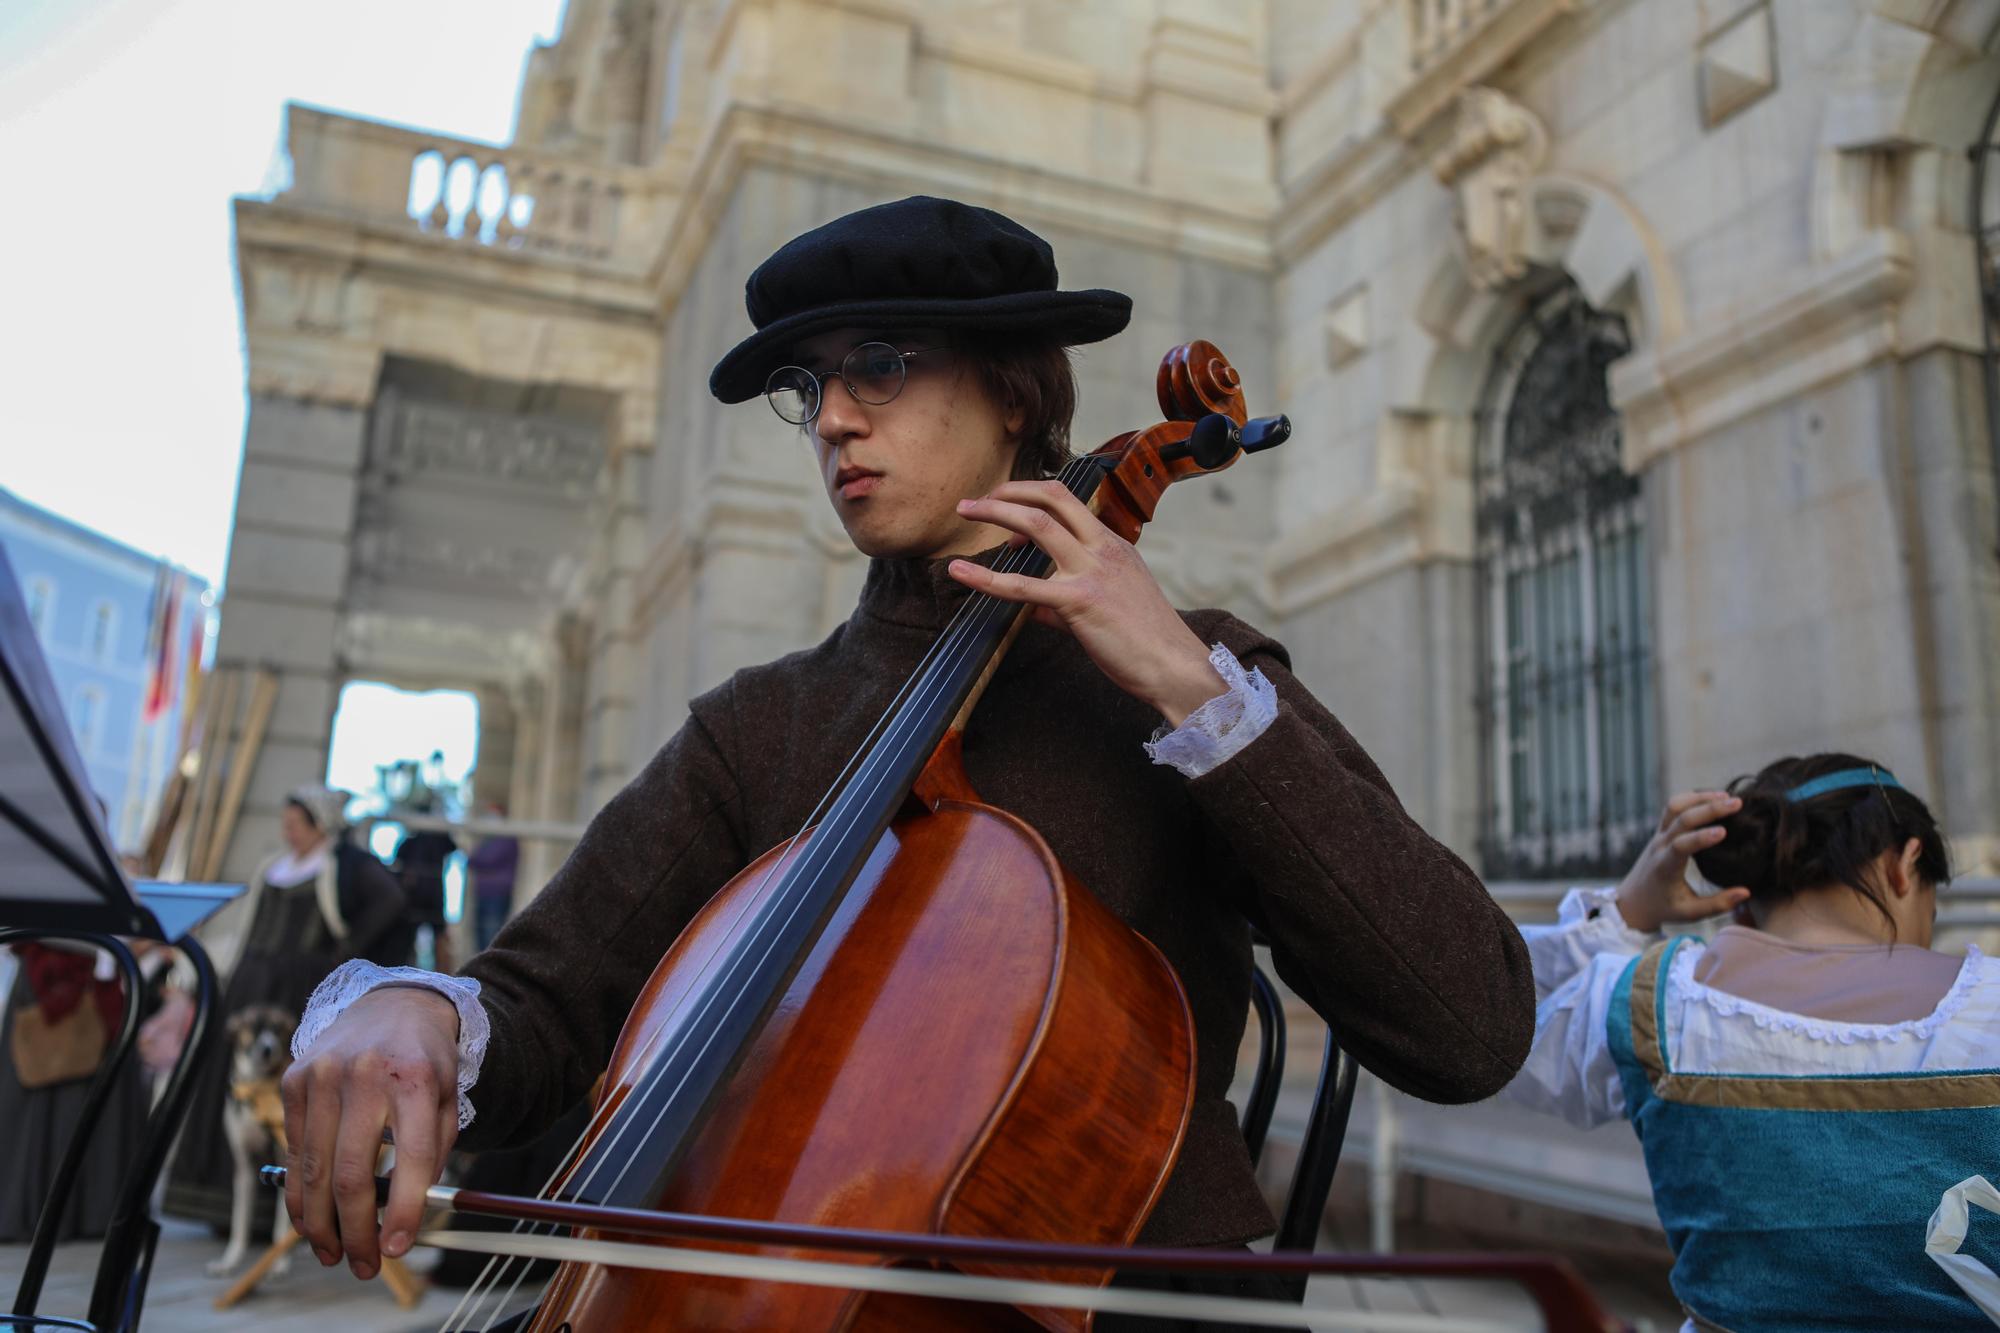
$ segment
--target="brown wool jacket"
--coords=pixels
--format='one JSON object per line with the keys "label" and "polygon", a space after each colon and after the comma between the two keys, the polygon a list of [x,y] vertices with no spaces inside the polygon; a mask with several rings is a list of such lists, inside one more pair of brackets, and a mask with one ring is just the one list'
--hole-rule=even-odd
{"label": "brown wool jacket", "polygon": [[[1275,684],[1281,709],[1269,729],[1229,761],[1196,780],[1150,762],[1141,747],[1161,718],[1108,681],[1068,635],[1030,623],[997,672],[966,733],[965,766],[982,799],[1019,815],[1042,834],[1068,870],[1163,952],[1183,982],[1197,1026],[1197,1096],[1180,1160],[1140,1239],[1151,1245],[1241,1242],[1272,1230],[1227,1093],[1248,1011],[1252,920],[1272,939],[1278,972],[1334,1029],[1359,1062],[1394,1086],[1431,1101],[1463,1102],[1494,1094],[1523,1064],[1535,1028],[1532,974],[1522,938],[1465,864],[1415,824],[1356,740],[1292,677],[1284,648],[1223,611],[1185,613],[1204,643],[1222,643]],[[465,971],[480,981],[493,1030],[463,1146],[515,1143],[540,1131],[590,1088],[649,972],[699,906],[748,862],[799,828],[966,593],[937,562],[875,560],[854,616],[819,646],[738,674],[691,704],[692,718],[598,816],[550,884]]]}

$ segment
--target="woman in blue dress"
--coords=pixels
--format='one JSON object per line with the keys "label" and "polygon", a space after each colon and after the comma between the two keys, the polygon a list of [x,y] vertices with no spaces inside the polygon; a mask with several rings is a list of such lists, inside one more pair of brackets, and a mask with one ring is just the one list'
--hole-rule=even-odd
{"label": "woman in blue dress", "polygon": [[[1653,839],[1618,887],[1570,892],[1553,927],[1527,929],[1539,999],[1536,1042],[1524,1070],[1504,1094],[1586,1127],[1624,1116],[1639,1133],[1659,1214],[1676,1257],[1671,1281],[1693,1328],[1749,1333],[1987,1327],[1978,1307],[1925,1252],[1925,1224],[1946,1191],[1971,1176],[2000,1169],[2000,966],[1973,947],[1961,958],[1931,949],[1937,893],[1951,878],[1945,842],[1928,808],[1884,767],[1848,753],[1782,759],[1720,791],[1686,792],[1670,801]],[[1660,929],[1728,913],[1735,918],[1707,940]],[[1981,1230],[1976,1213],[1967,1254],[2000,1250]],[[1686,879],[1690,859],[1719,890],[1697,891]]]}

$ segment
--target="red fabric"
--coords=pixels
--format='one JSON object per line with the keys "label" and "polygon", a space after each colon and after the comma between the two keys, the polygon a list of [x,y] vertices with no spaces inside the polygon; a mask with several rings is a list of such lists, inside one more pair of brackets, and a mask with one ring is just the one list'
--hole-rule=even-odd
{"label": "red fabric", "polygon": [[185,577],[177,573],[161,579],[157,588],[154,610],[154,635],[149,641],[150,671],[142,712],[143,719],[150,722],[162,714],[175,694],[177,657],[177,624],[185,582]]}
{"label": "red fabric", "polygon": [[74,1009],[87,991],[92,994],[107,1032],[115,1033],[121,1025],[124,1007],[122,981],[115,977],[109,982],[97,982],[94,977],[95,955],[77,953],[30,943],[14,946],[30,988],[49,1023],[59,1022]]}

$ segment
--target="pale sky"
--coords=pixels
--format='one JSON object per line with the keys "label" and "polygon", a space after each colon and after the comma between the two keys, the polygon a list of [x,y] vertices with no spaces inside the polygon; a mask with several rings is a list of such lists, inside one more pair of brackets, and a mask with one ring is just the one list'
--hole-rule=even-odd
{"label": "pale sky", "polygon": [[507,140],[522,64],[532,43],[557,35],[564,0],[0,0],[0,242],[7,260],[0,290],[0,483],[31,501],[217,582],[223,572],[243,437],[245,398],[229,198],[262,191],[275,155],[287,98],[476,139]]}

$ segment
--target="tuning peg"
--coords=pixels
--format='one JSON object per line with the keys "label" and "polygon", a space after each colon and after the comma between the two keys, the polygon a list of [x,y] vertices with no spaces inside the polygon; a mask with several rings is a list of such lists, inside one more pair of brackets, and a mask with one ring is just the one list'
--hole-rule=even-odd
{"label": "tuning peg", "polygon": [[1237,431],[1241,448],[1248,453],[1254,453],[1280,445],[1289,438],[1292,428],[1289,418],[1282,414],[1254,419],[1248,422]]}
{"label": "tuning peg", "polygon": [[1223,466],[1233,459],[1240,446],[1238,428],[1226,415],[1211,413],[1199,419],[1186,441],[1161,448],[1161,457],[1168,461],[1189,456],[1206,471]]}
{"label": "tuning peg", "polygon": [[1203,470],[1213,470],[1230,462],[1238,451],[1257,452],[1277,446],[1289,438],[1291,427],[1288,417],[1283,415],[1254,419],[1239,427],[1225,415],[1212,413],[1201,418],[1186,441],[1164,447],[1160,456],[1167,461],[1190,456]]}

